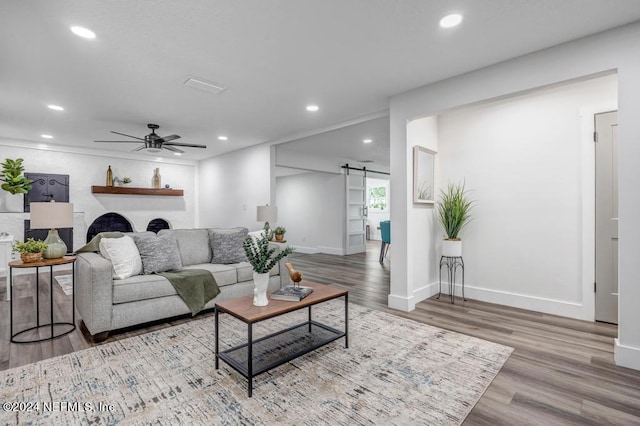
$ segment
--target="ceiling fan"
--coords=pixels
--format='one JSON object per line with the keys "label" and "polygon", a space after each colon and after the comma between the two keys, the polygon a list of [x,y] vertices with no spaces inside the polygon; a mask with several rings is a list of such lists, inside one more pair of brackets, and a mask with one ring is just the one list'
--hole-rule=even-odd
{"label": "ceiling fan", "polygon": [[[132,151],[146,150],[150,152],[159,152],[164,149],[177,153],[183,153],[182,149],[175,148],[175,146],[198,148],[206,148],[206,145],[180,143],[171,141],[181,138],[180,136],[175,134],[164,137],[159,136],[154,131],[160,127],[156,124],[148,124],[147,127],[151,129],[151,133],[141,138],[114,131],[110,131],[113,133],[142,141],[145,143]],[[137,141],[129,141],[97,140],[93,142],[122,143],[133,143]]]}

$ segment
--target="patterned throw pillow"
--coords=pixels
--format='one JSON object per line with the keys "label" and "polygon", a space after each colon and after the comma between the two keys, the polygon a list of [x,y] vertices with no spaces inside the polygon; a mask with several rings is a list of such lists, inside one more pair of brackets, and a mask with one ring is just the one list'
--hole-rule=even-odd
{"label": "patterned throw pillow", "polygon": [[209,232],[213,254],[211,263],[216,264],[229,264],[243,262],[247,260],[243,247],[243,242],[248,233],[248,228],[238,227],[236,228],[214,228],[209,230]]}
{"label": "patterned throw pillow", "polygon": [[135,240],[142,262],[144,274],[149,274],[174,270],[178,270],[182,269],[181,259],[176,240],[169,237],[159,237],[155,238],[140,238]]}

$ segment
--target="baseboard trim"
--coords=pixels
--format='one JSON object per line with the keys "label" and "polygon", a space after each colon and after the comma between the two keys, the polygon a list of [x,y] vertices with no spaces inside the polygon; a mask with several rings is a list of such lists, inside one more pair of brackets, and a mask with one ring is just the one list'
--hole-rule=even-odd
{"label": "baseboard trim", "polygon": [[415,309],[416,299],[412,296],[406,297],[389,294],[388,297],[388,306],[393,309],[401,310],[402,311],[409,312]]}
{"label": "baseboard trim", "polygon": [[[570,302],[502,291],[484,288],[465,284],[465,297],[476,300],[529,310],[566,317],[584,320],[592,320],[592,318],[586,317],[581,303]],[[424,300],[438,293],[439,283],[437,282],[416,290],[413,294],[419,302]],[[462,286],[456,283],[454,291],[456,297],[462,297]],[[449,284],[442,282],[442,294],[449,295]]]}
{"label": "baseboard trim", "polygon": [[296,252],[306,254],[317,254],[321,252],[316,248],[311,247],[295,246],[291,246]]}
{"label": "baseboard trim", "polygon": [[341,248],[328,247],[318,246],[317,249],[318,249],[320,253],[335,255],[341,255],[339,256],[345,255],[345,251]]}
{"label": "baseboard trim", "polygon": [[614,342],[614,358],[616,365],[637,370],[640,370],[640,348],[628,346],[620,344],[619,339],[615,337]]}

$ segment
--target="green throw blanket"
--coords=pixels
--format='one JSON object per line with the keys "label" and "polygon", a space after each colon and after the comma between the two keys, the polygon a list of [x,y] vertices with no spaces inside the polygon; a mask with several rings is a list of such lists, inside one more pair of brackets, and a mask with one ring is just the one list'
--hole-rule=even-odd
{"label": "green throw blanket", "polygon": [[190,309],[194,316],[203,309],[206,304],[221,292],[211,272],[201,269],[185,269],[183,270],[163,272],[157,274],[166,278],[174,287],[176,291]]}

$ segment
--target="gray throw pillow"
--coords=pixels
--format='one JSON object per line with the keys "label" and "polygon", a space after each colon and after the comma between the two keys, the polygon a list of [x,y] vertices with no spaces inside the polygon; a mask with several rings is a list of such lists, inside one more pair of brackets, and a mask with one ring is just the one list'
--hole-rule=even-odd
{"label": "gray throw pillow", "polygon": [[216,264],[227,264],[243,262],[247,260],[243,247],[243,242],[248,233],[248,228],[238,227],[236,228],[214,228],[209,230],[209,232],[213,254],[211,263]]}
{"label": "gray throw pillow", "polygon": [[139,251],[142,262],[144,274],[149,274],[174,270],[178,270],[182,269],[182,264],[176,240],[174,238],[162,237],[163,238],[138,238],[134,240]]}

